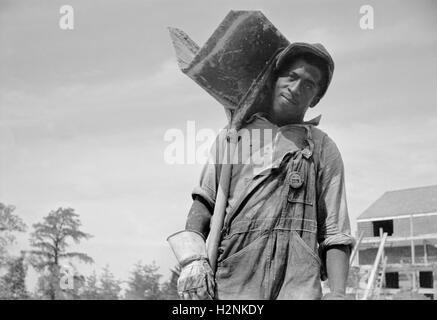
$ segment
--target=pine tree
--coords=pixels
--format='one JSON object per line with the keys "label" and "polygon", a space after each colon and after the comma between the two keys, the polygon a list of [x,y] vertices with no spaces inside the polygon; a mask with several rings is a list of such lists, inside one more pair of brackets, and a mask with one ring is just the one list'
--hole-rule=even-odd
{"label": "pine tree", "polygon": [[8,268],[7,272],[0,280],[0,299],[9,299],[11,300],[26,299],[29,297],[28,293],[26,289],[25,281],[26,277],[26,267],[24,263],[24,253],[19,257],[14,259],[10,259],[8,263]]}
{"label": "pine tree", "polygon": [[133,300],[158,300],[162,298],[159,281],[162,276],[156,272],[160,268],[156,266],[154,262],[150,265],[139,262],[134,266],[134,270],[131,272],[131,276],[128,282],[129,287],[126,293],[126,299]]}
{"label": "pine tree", "polygon": [[81,299],[88,300],[100,300],[100,289],[98,285],[98,279],[95,271],[93,271],[93,272],[90,276],[86,277],[86,278],[81,296]]}
{"label": "pine tree", "polygon": [[121,292],[121,281],[116,279],[109,269],[108,265],[103,269],[103,273],[100,277],[100,286],[99,299],[104,300],[118,300]]}
{"label": "pine tree", "polygon": [[170,279],[162,285],[161,292],[162,290],[162,299],[167,300],[176,300],[180,299],[177,288],[177,283],[181,270],[181,268],[179,264],[174,267],[174,268],[170,269],[171,273]]}
{"label": "pine tree", "polygon": [[74,258],[86,263],[92,263],[93,259],[84,253],[76,252],[68,252],[67,250],[70,245],[69,241],[72,240],[77,244],[83,239],[88,239],[92,236],[80,230],[81,223],[77,215],[72,208],[60,208],[55,211],[51,211],[48,216],[44,217],[42,223],[33,224],[34,231],[31,235],[30,242],[31,246],[37,249],[30,251],[32,264],[36,269],[42,273],[39,283],[40,291],[42,295],[46,295],[52,300],[61,298],[61,290],[60,286],[61,272],[61,260],[68,260]]}
{"label": "pine tree", "polygon": [[14,232],[23,232],[26,230],[26,226],[22,219],[13,213],[15,207],[11,205],[6,205],[0,202],[0,267],[8,264],[8,259],[7,246],[13,243],[15,240]]}

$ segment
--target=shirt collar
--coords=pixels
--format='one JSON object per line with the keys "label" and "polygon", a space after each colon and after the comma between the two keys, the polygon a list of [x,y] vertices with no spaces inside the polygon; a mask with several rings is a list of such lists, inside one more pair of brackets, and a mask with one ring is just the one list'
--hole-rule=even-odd
{"label": "shirt collar", "polygon": [[[307,121],[305,121],[299,124],[294,124],[286,125],[279,128],[295,125],[311,125],[318,126],[320,122],[322,115],[319,115]],[[247,123],[249,123],[253,121],[257,118],[267,121],[273,124],[274,125],[268,118],[267,114],[263,112],[258,112],[254,114],[248,119]]]}
{"label": "shirt collar", "polygon": [[321,114],[307,121],[303,122],[303,124],[307,124],[317,126],[319,125],[322,115]]}

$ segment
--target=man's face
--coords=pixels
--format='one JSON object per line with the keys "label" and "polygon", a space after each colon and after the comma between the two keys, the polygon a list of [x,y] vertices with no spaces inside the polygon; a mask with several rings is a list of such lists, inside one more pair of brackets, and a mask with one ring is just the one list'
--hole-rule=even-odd
{"label": "man's face", "polygon": [[270,115],[273,121],[279,126],[295,123],[301,123],[308,108],[312,107],[311,103],[316,96],[319,90],[319,85],[322,75],[320,70],[316,67],[302,59],[297,59],[287,66],[283,67],[274,86],[273,95],[273,103]]}

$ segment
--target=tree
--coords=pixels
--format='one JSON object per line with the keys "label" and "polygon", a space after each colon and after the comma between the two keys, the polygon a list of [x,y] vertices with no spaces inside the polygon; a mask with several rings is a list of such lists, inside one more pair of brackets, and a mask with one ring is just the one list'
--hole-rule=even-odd
{"label": "tree", "polygon": [[42,273],[40,280],[40,292],[53,300],[61,297],[60,293],[61,265],[61,261],[75,258],[86,263],[92,263],[93,259],[84,253],[76,252],[68,252],[67,250],[70,245],[69,241],[72,240],[77,244],[83,239],[88,239],[92,236],[80,230],[81,223],[77,215],[72,208],[59,208],[55,211],[52,211],[44,218],[42,223],[37,223],[33,225],[34,231],[31,235],[30,242],[31,246],[37,249],[30,251],[32,264],[36,269]]}
{"label": "tree", "polygon": [[90,276],[86,277],[86,278],[81,296],[82,299],[87,300],[100,300],[100,289],[98,285],[98,279],[95,271],[93,271],[93,272]]}
{"label": "tree", "polygon": [[22,232],[26,231],[26,226],[24,222],[17,215],[13,214],[15,207],[11,205],[6,205],[0,202],[0,267],[5,265],[8,261],[7,260],[8,256],[6,247],[11,244],[15,241],[15,237],[12,232]]}
{"label": "tree", "polygon": [[98,296],[100,300],[115,300],[119,299],[120,294],[121,290],[121,281],[116,279],[109,269],[109,268],[108,264],[103,270],[103,272],[100,278],[100,291]]}
{"label": "tree", "polygon": [[158,300],[162,298],[159,281],[162,276],[156,272],[160,268],[156,266],[154,262],[150,265],[139,262],[134,266],[134,270],[131,272],[131,276],[128,282],[129,287],[126,293],[126,299],[133,300]]}
{"label": "tree", "polygon": [[167,300],[176,300],[180,299],[177,288],[177,283],[181,270],[181,268],[179,264],[174,267],[174,268],[170,269],[171,273],[170,279],[162,285],[162,299]]}
{"label": "tree", "polygon": [[26,274],[26,267],[24,263],[24,254],[22,251],[22,255],[18,258],[12,259],[8,262],[8,268],[7,272],[4,276],[0,278],[0,299],[7,299],[12,300],[23,299],[27,299],[29,296],[26,290],[25,282]]}
{"label": "tree", "polygon": [[115,278],[115,277],[109,269],[108,264],[103,270],[102,274],[98,277],[94,270],[90,276],[86,277],[80,296],[81,299],[88,300],[114,300],[119,299],[122,288],[121,287],[121,281]]}

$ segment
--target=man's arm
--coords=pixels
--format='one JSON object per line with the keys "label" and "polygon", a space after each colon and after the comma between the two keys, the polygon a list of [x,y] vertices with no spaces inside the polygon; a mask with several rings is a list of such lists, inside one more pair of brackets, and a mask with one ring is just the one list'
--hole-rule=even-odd
{"label": "man's arm", "polygon": [[226,135],[222,134],[218,136],[210,154],[211,158],[203,167],[199,183],[194,189],[192,193],[193,202],[186,221],[185,230],[177,233],[169,237],[168,240],[182,268],[178,281],[178,292],[182,299],[210,299],[214,297],[214,274],[209,263],[207,255],[207,250],[205,241],[208,236],[210,227],[210,222],[214,208],[218,185],[219,169],[219,161],[216,159],[221,159],[219,153],[221,149],[216,147],[217,143],[221,145],[225,136]]}
{"label": "man's arm", "polygon": [[210,229],[210,223],[212,215],[214,211],[216,197],[219,183],[219,179],[221,171],[221,167],[220,163],[223,155],[227,132],[226,127],[222,130],[221,130],[210,150],[209,155],[210,157],[208,162],[204,166],[201,173],[199,183],[192,192],[192,196],[193,202],[188,215],[185,227],[186,230],[199,232],[207,239]]}
{"label": "man's arm", "polygon": [[326,259],[326,265],[327,271],[330,290],[332,294],[330,298],[335,298],[336,296],[339,298],[344,298],[345,293],[349,267],[350,247],[349,245],[334,245],[327,248]]}
{"label": "man's arm", "polygon": [[210,228],[210,222],[213,210],[212,208],[202,197],[195,195],[191,208],[188,215],[186,223],[185,230],[194,231],[201,233],[206,239],[208,236]]}
{"label": "man's arm", "polygon": [[320,158],[319,185],[320,187],[318,197],[318,238],[320,246],[319,251],[323,261],[325,274],[323,280],[327,276],[332,294],[327,295],[324,299],[345,299],[345,292],[348,274],[350,249],[354,242],[350,232],[350,228],[346,198],[345,182],[344,175],[344,168],[340,153],[335,144],[328,136],[324,136],[323,146]]}

